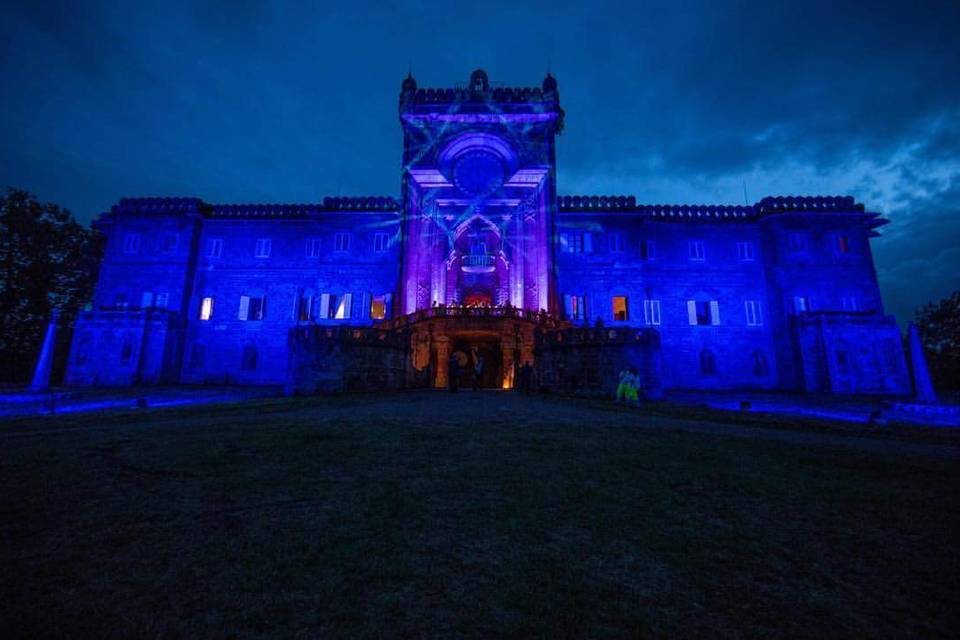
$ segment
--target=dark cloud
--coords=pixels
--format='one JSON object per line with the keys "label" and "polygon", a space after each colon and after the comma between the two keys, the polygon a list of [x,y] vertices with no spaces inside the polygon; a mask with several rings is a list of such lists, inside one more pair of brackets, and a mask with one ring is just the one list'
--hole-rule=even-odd
{"label": "dark cloud", "polygon": [[960,170],[950,176],[939,188],[933,188],[930,193],[903,198],[901,206],[888,214],[893,223],[883,229],[883,236],[874,242],[874,255],[887,309],[902,321],[910,319],[917,308],[928,301],[946,297],[949,292],[960,290]]}
{"label": "dark cloud", "polygon": [[[771,193],[849,192],[895,220],[876,244],[878,267],[892,305],[902,310],[955,286],[957,230],[956,181],[960,112],[960,2],[579,2],[501,2],[432,4],[424,2],[328,2],[294,9],[256,0],[177,3],[26,1],[4,7],[5,37],[0,40],[0,178],[68,206],[86,220],[123,195],[198,195],[214,201],[312,201],[330,192],[397,193],[401,137],[395,108],[399,82],[411,63],[421,86],[449,86],[478,66],[511,85],[537,84],[549,64],[558,79],[568,118],[559,151],[561,191],[610,190],[665,201],[741,201],[744,181],[753,200]],[[930,277],[930,287],[910,287],[910,281]]]}

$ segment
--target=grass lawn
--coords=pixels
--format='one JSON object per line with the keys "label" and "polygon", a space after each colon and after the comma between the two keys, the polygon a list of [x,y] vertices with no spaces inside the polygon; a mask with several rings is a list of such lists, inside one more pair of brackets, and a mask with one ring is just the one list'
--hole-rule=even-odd
{"label": "grass lawn", "polygon": [[504,393],[420,394],[269,400],[227,406],[0,422],[0,635],[5,637],[202,638],[431,637],[839,636],[854,637],[954,637],[960,625],[960,436],[900,433],[873,435],[795,420],[749,417],[749,429],[727,414],[657,409],[632,413],[597,402],[520,397]]}

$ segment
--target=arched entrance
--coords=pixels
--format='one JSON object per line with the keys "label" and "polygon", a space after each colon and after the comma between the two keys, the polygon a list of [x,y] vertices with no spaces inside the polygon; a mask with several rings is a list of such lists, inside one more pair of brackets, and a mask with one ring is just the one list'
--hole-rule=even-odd
{"label": "arched entrance", "polygon": [[452,351],[460,363],[460,388],[470,388],[473,384],[474,369],[478,358],[482,358],[484,363],[483,372],[480,383],[481,388],[490,388],[501,389],[503,384],[502,367],[502,356],[501,345],[499,336],[476,335],[453,337]]}

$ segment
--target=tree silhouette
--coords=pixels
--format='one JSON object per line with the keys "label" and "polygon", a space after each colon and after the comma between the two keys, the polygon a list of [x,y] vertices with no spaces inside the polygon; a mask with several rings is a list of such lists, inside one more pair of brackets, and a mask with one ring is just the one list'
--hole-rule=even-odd
{"label": "tree silhouette", "polygon": [[955,389],[960,387],[960,289],[946,298],[935,303],[932,302],[917,310],[914,321],[919,331],[934,383],[937,387]]}
{"label": "tree silhouette", "polygon": [[8,382],[28,379],[43,338],[44,329],[53,308],[58,308],[64,321],[71,321],[91,298],[102,248],[100,235],[76,222],[70,212],[54,204],[39,202],[36,197],[22,190],[8,187],[0,199],[0,380]]}

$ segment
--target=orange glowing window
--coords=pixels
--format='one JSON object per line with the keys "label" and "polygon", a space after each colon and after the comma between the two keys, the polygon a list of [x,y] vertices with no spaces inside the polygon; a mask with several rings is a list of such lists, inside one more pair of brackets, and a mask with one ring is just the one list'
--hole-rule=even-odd
{"label": "orange glowing window", "polygon": [[627,298],[624,296],[615,296],[612,298],[613,310],[613,317],[615,321],[628,321],[628,311]]}
{"label": "orange glowing window", "polygon": [[381,320],[385,318],[386,314],[386,295],[374,295],[371,300],[370,317],[376,320]]}

